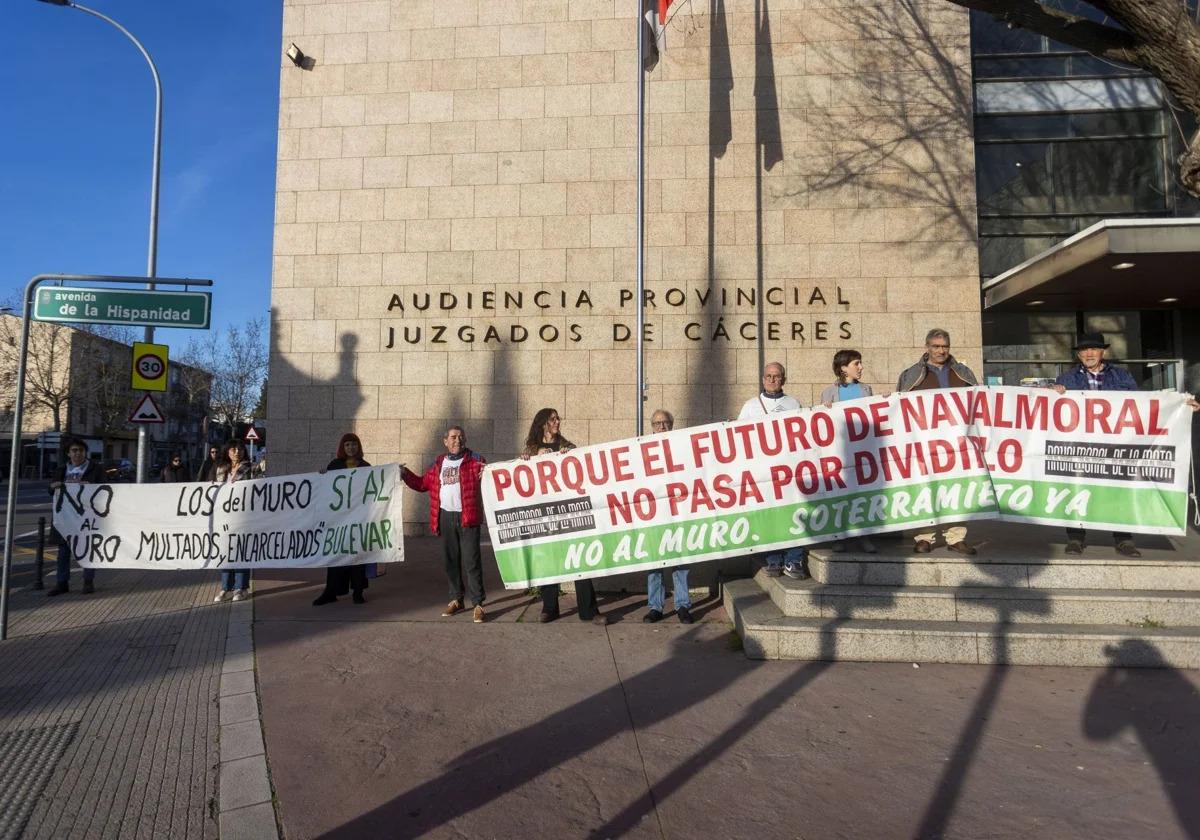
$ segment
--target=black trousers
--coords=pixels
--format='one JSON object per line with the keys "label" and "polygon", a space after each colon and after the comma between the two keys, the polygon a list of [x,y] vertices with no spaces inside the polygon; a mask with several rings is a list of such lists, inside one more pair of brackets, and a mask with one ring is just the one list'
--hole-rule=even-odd
{"label": "black trousers", "polygon": [[[575,589],[577,601],[579,618],[585,621],[590,621],[598,612],[598,604],[593,582],[589,579],[575,581]],[[559,611],[558,599],[560,592],[560,587],[557,583],[540,586],[540,593],[543,604],[543,611],[556,615]]]}
{"label": "black trousers", "polygon": [[[1086,530],[1081,528],[1066,528],[1068,540],[1075,540],[1085,544],[1086,541]],[[1132,534],[1125,532],[1112,532],[1114,544],[1118,544],[1125,541],[1132,541]]]}
{"label": "black trousers", "polygon": [[[480,542],[480,526],[463,527],[461,512],[441,510],[439,514],[439,531],[442,539],[444,565],[449,585],[450,599],[464,603],[464,594],[468,595],[472,606],[481,605],[485,599]],[[463,571],[465,566],[466,584],[464,593]]]}
{"label": "black trousers", "polygon": [[348,566],[328,567],[325,588],[326,592],[335,596],[345,596],[351,588],[358,593],[368,586],[365,564]]}

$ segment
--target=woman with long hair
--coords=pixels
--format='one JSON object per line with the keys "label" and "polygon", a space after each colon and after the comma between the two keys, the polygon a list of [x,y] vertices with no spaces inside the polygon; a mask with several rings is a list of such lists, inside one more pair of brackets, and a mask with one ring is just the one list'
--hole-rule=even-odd
{"label": "woman with long hair", "polygon": [[[853,349],[843,349],[836,352],[832,361],[832,368],[836,378],[834,383],[825,388],[820,397],[821,403],[827,408],[831,408],[833,403],[865,397],[873,396],[873,390],[870,385],[860,382],[864,370],[861,353]],[[861,549],[866,553],[875,554],[878,550],[873,541],[867,536],[863,536],[858,539]],[[846,549],[846,540],[836,540],[831,545],[833,552],[843,553]]]}
{"label": "woman with long hair", "polygon": [[[356,565],[327,567],[325,588],[313,602],[314,607],[337,601],[337,596],[353,591],[353,603],[364,604],[363,589],[367,587],[367,567],[364,563]],[[328,463],[326,470],[354,469],[360,467],[369,467],[370,463],[362,457],[362,445],[358,436],[352,433],[345,433],[339,441],[334,459]]]}
{"label": "woman with long hair", "polygon": [[[251,478],[252,467],[245,444],[239,439],[231,439],[223,446],[215,474],[215,483],[233,483]],[[227,570],[221,572],[221,588],[213,602],[222,602],[227,595],[232,594],[232,600],[237,601],[244,600],[249,594],[250,570]]]}
{"label": "woman with long hair", "polygon": [[[576,446],[561,434],[561,418],[554,408],[543,408],[536,413],[525,440],[521,456],[526,459],[550,453],[566,452]],[[600,613],[593,583],[588,579],[575,580],[575,589],[580,619],[602,625],[607,624],[607,617]],[[558,619],[560,586],[556,584],[547,584],[539,588],[543,606],[539,618],[542,624]]]}

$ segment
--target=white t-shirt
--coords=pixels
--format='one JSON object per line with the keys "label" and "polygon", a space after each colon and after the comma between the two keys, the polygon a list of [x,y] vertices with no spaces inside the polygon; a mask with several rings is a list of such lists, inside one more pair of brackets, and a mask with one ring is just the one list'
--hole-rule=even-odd
{"label": "white t-shirt", "polygon": [[800,403],[792,397],[782,393],[777,399],[761,393],[746,402],[738,415],[738,420],[753,419],[763,417],[775,413],[797,410],[801,408]]}
{"label": "white t-shirt", "polygon": [[69,462],[67,464],[65,474],[65,481],[70,482],[77,483],[81,481],[82,477],[88,466],[88,462],[86,461],[79,465],[75,465]]}
{"label": "white t-shirt", "polygon": [[462,512],[462,499],[461,486],[459,480],[460,469],[465,459],[460,459],[453,461],[447,457],[442,462],[440,477],[440,510]]}

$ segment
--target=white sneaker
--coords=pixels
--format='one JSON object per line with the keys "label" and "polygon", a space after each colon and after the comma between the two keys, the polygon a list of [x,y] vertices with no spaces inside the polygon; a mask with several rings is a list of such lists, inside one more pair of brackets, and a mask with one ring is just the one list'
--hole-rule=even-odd
{"label": "white sneaker", "polygon": [[229,593],[227,591],[223,590],[216,595],[214,599],[214,603],[219,603],[224,601],[226,597]]}
{"label": "white sneaker", "polygon": [[232,600],[236,602],[244,600],[248,597],[247,591],[243,589],[238,589],[233,595]]}

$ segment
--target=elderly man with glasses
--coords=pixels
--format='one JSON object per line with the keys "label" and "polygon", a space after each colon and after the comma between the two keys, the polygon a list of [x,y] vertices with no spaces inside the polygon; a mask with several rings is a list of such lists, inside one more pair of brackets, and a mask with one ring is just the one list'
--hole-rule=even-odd
{"label": "elderly man with glasses", "polygon": [[[967,366],[957,361],[950,352],[951,344],[949,333],[945,329],[935,328],[928,332],[925,341],[925,352],[918,362],[901,373],[897,385],[897,392],[975,386],[978,379]],[[967,531],[966,526],[952,526],[941,528],[935,527],[931,530],[916,534],[914,538],[914,553],[930,553],[940,534],[948,548],[958,553],[970,556],[977,554],[976,549],[965,542]]]}
{"label": "elderly man with glasses", "polygon": [[[678,619],[681,624],[693,624],[693,618],[690,613],[691,602],[688,587],[688,568],[684,566],[677,566],[672,569],[673,599]],[[664,570],[655,570],[648,573],[648,601],[649,611],[643,619],[643,623],[655,623],[662,620],[665,602],[664,577]],[[652,414],[651,425],[656,435],[673,430],[674,416],[669,412],[660,408]]]}
{"label": "elderly man with glasses", "polygon": [[[798,400],[784,393],[783,389],[786,382],[786,370],[780,362],[770,362],[764,366],[762,376],[762,388],[759,394],[746,401],[738,416],[737,420],[759,419],[776,413],[799,410],[801,406]],[[768,576],[776,577],[782,574],[794,579],[802,580],[809,576],[804,564],[808,552],[802,547],[794,546],[783,551],[770,553],[765,558],[766,566],[765,571]]]}

